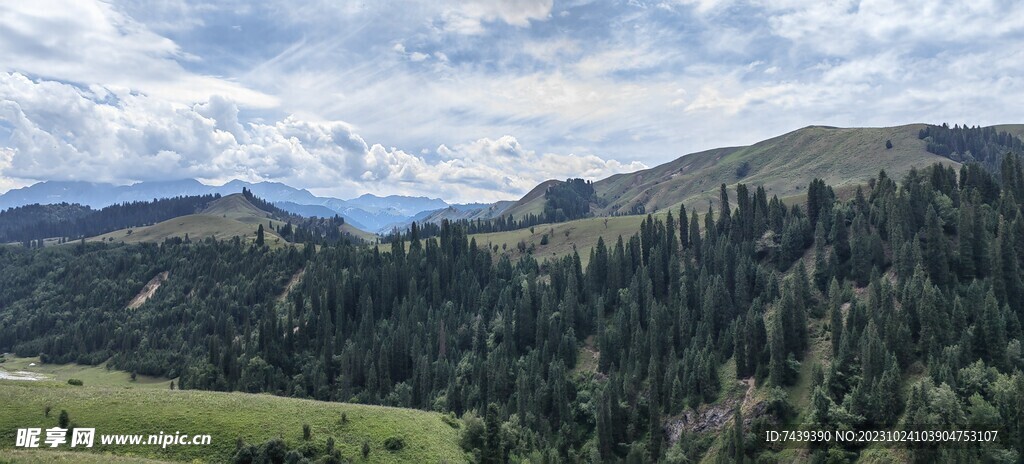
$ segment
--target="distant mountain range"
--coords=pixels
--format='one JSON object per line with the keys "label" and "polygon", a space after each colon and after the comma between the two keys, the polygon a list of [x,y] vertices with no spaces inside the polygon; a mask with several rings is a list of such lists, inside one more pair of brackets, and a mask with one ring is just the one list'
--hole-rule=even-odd
{"label": "distant mountain range", "polygon": [[384,197],[367,194],[349,200],[327,197],[319,197],[304,189],[298,189],[279,182],[260,182],[256,183],[234,180],[220,186],[204,184],[194,179],[142,182],[131,185],[120,185],[75,181],[45,181],[23,188],[10,190],[0,196],[0,210],[30,204],[76,203],[97,208],[119,203],[182,196],[213,194],[228,195],[241,192],[243,187],[252,191],[254,195],[264,199],[289,212],[308,217],[325,217],[340,215],[352,226],[370,232],[386,232],[395,227],[406,227],[414,220],[422,220],[436,211],[452,208],[462,212],[490,210],[485,215],[492,215],[495,209],[489,204],[453,205],[437,198],[392,195]]}

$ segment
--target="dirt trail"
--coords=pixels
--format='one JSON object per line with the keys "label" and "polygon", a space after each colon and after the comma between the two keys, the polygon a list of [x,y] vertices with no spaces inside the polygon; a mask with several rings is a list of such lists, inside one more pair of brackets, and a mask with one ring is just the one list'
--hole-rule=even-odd
{"label": "dirt trail", "polygon": [[675,445],[684,430],[690,432],[704,432],[721,430],[733,418],[734,410],[738,405],[744,412],[745,417],[758,415],[758,411],[751,411],[756,405],[751,405],[755,384],[754,378],[752,377],[738,381],[747,387],[742,399],[735,397],[725,400],[718,404],[703,406],[697,410],[688,409],[677,418],[668,420],[665,425],[665,429],[670,444]]}
{"label": "dirt trail", "polygon": [[747,388],[740,406],[741,410],[749,410],[749,401],[753,391],[755,390],[756,386],[754,377],[750,377],[740,381],[747,386]]}
{"label": "dirt trail", "polygon": [[130,309],[136,309],[139,307],[151,298],[162,284],[169,276],[169,272],[165,270],[150,280],[136,296],[128,303],[127,308]]}
{"label": "dirt trail", "polygon": [[305,268],[301,268],[297,273],[292,276],[283,292],[278,296],[278,302],[284,302],[290,293],[301,281],[303,277],[305,272]]}

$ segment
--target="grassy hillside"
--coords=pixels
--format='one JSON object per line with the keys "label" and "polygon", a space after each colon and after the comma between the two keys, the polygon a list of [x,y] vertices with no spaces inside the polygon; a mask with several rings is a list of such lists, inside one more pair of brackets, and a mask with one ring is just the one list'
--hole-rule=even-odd
{"label": "grassy hillside", "polygon": [[[218,240],[226,240],[237,236],[248,242],[254,241],[259,224],[264,225],[265,241],[272,248],[287,246],[289,243],[278,235],[274,229],[284,226],[284,222],[270,218],[271,214],[260,209],[247,200],[242,194],[231,194],[212,203],[200,213],[182,216],[158,223],[150,226],[122,229],[87,239],[89,241],[100,241],[126,243],[157,243],[173,237],[183,238],[187,235],[194,240],[212,237]],[[347,223],[342,226],[342,232],[364,241],[373,241],[377,239],[376,234],[365,232]],[[268,227],[272,223],[273,229]]]}
{"label": "grassy hillside", "polygon": [[222,198],[212,203],[200,213],[177,217],[149,226],[118,230],[87,239],[89,241],[99,241],[129,243],[152,243],[161,242],[168,238],[176,237],[183,238],[188,235],[193,241],[212,237],[218,240],[226,240],[236,236],[246,241],[254,241],[259,224],[264,224],[265,241],[272,247],[285,246],[289,243],[276,234],[268,225],[273,224],[274,228],[286,225],[280,221],[269,219],[269,213],[254,206],[240,194],[233,194]]}
{"label": "grassy hillside", "polygon": [[561,180],[548,180],[535,187],[518,201],[514,204],[506,209],[501,215],[506,216],[511,215],[518,220],[523,218],[531,214],[540,216],[543,213],[545,200],[545,194],[548,188],[563,181]]}
{"label": "grassy hillside", "polygon": [[[937,163],[958,165],[948,159],[927,152],[918,135],[923,123],[887,128],[839,128],[811,126],[745,147],[727,147],[691,154],[653,168],[632,173],[615,175],[594,183],[595,192],[604,206],[592,205],[595,217],[554,224],[537,225],[532,230],[526,229],[474,235],[478,243],[491,245],[514,260],[523,254],[517,246],[521,240],[537,259],[564,256],[576,248],[584,261],[600,236],[610,245],[621,235],[628,236],[637,231],[644,216],[608,216],[628,213],[639,203],[645,210],[660,215],[678,209],[680,203],[685,203],[688,209],[703,214],[709,202],[717,203],[720,185],[726,183],[733,198],[735,185],[740,182],[751,186],[764,185],[769,197],[776,195],[788,204],[805,202],[807,185],[815,178],[821,178],[835,189],[840,198],[852,197],[856,186],[865,184],[883,169],[893,178],[899,179],[913,167],[922,168]],[[504,213],[518,218],[543,212],[545,190],[559,180],[549,180],[537,186]],[[998,128],[1013,133],[1024,133],[1024,125],[1005,125]],[[548,235],[547,245],[540,244],[544,235]]]}
{"label": "grassy hillside", "polygon": [[[599,238],[603,237],[608,246],[612,246],[620,235],[627,238],[639,230],[641,221],[647,216],[636,215],[630,216],[588,218],[553,224],[541,224],[531,228],[492,233],[476,234],[472,236],[480,246],[489,245],[493,251],[497,247],[496,253],[507,255],[514,261],[529,252],[540,261],[550,258],[555,258],[571,254],[574,249],[578,250],[583,264],[587,264],[590,249],[596,246]],[[522,241],[528,251],[520,251],[517,246]],[[545,234],[547,238],[547,244],[542,244]],[[382,249],[389,250],[390,246]]]}
{"label": "grassy hillside", "polygon": [[0,449],[0,464],[57,464],[62,463],[89,464],[164,464],[173,461],[161,461],[142,458],[135,456],[121,456],[108,453],[92,453],[30,449]]}
{"label": "grassy hillside", "polygon": [[1004,125],[999,125],[993,126],[999,131],[1004,131],[1009,133],[1019,138],[1024,138],[1024,124],[1006,124]]}
{"label": "grassy hillside", "polygon": [[[801,194],[812,179],[819,178],[836,188],[865,182],[883,169],[892,177],[899,178],[913,167],[924,167],[937,162],[956,164],[949,160],[925,151],[925,142],[918,139],[918,132],[924,125],[915,124],[888,128],[838,128],[811,126],[746,147],[723,148],[692,154],[648,170],[614,176],[594,183],[598,196],[607,201],[607,206],[598,210],[598,214],[629,212],[639,202],[650,212],[675,207],[684,200],[687,205],[717,199],[720,184],[732,185],[741,182],[751,185],[764,185],[769,196],[777,194],[780,198]],[[891,141],[892,148],[886,148],[886,141]]]}
{"label": "grassy hillside", "polygon": [[359,229],[352,225],[345,222],[341,227],[342,232],[358,239],[368,242],[372,242],[376,241],[379,237],[377,234]]}
{"label": "grassy hillside", "polygon": [[9,354],[5,355],[6,362],[0,364],[0,368],[9,372],[25,372],[30,373],[35,377],[65,385],[69,379],[78,379],[83,381],[86,386],[153,389],[168,389],[171,379],[138,375],[133,382],[129,373],[107,368],[106,363],[95,366],[83,365],[73,363],[65,364],[43,364],[38,357],[19,358]]}
{"label": "grassy hillside", "polygon": [[[238,436],[248,443],[262,443],[270,438],[282,437],[291,448],[303,444],[303,424],[310,424],[312,432],[310,445],[322,451],[329,436],[346,459],[361,460],[360,451],[363,441],[369,441],[371,451],[367,462],[465,462],[467,458],[457,443],[459,430],[444,422],[440,414],[406,409],[324,402],[262,395],[161,389],[157,390],[91,386],[75,387],[54,382],[0,381],[0,404],[4,404],[4,414],[0,415],[0,447],[12,447],[18,427],[52,427],[57,425],[59,411],[67,409],[72,424],[97,428],[97,434],[178,432],[190,434],[211,434],[211,446],[170,446],[165,449],[155,446],[103,446],[97,443],[90,453],[109,453],[125,456],[156,459],[166,461],[227,462],[235,451]],[[80,461],[70,448],[58,448],[64,453],[52,454],[47,450],[25,452],[0,449],[0,458],[22,462],[74,462],[118,462],[88,454]],[[397,452],[384,449],[384,441],[391,437],[403,438],[406,446]],[[45,406],[53,407],[49,417],[44,416]],[[349,421],[343,425],[339,420],[343,412]]]}

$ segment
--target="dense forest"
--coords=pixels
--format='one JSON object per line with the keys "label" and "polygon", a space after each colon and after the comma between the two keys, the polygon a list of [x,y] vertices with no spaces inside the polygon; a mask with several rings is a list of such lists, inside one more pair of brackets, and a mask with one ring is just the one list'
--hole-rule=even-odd
{"label": "dense forest", "polygon": [[0,243],[17,242],[24,243],[50,238],[76,239],[93,236],[124,228],[148,225],[183,215],[192,214],[202,210],[211,202],[220,198],[219,194],[218,195],[189,196],[121,203],[94,210],[87,206],[65,203],[45,205],[35,204],[11,208],[0,212]]}
{"label": "dense forest", "polygon": [[926,151],[963,163],[976,162],[995,172],[1001,168],[1002,157],[1007,153],[1024,153],[1024,142],[1019,138],[1004,131],[999,131],[994,127],[969,126],[956,124],[951,128],[947,123],[940,126],[929,125],[919,131],[919,138],[926,141]]}
{"label": "dense forest", "polygon": [[579,178],[572,178],[563,183],[555,184],[548,188],[545,194],[544,219],[548,222],[562,222],[587,216],[590,212],[590,203],[596,199],[592,182]]}
{"label": "dense forest", "polygon": [[[658,218],[649,215],[636,235],[598,244],[582,258],[577,254],[541,262],[528,255],[515,262],[477,245],[464,224],[441,223],[437,240],[423,240],[418,229],[395,238],[388,251],[341,242],[279,250],[233,241],[166,242],[158,245],[71,244],[39,250],[0,247],[0,349],[53,362],[101,363],[132,372],[180,378],[181,388],[243,391],[454,412],[464,419],[463,445],[481,463],[528,459],[537,462],[695,462],[710,450],[723,462],[775,462],[781,448],[763,442],[764,429],[999,429],[999,442],[906,448],[914,462],[1020,462],[1024,437],[1024,356],[1021,349],[1024,288],[1020,270],[1024,262],[1024,168],[1017,156],[1002,156],[998,171],[970,163],[958,171],[938,165],[893,180],[883,172],[844,199],[819,179],[809,185],[806,204],[788,206],[759,187],[721,188],[719,202],[702,214],[684,207]],[[667,424],[686,412],[720,400],[740,379],[757,386],[764,399],[754,415],[735,408],[733,424],[718,431],[667,433]],[[809,457],[817,462],[853,462],[864,446],[832,443],[811,447]],[[170,276],[153,298],[135,310],[124,306],[154,276],[166,270]],[[791,384],[810,375],[808,398],[790,398]]]}
{"label": "dense forest", "polygon": [[[592,202],[599,203],[600,199],[595,195],[592,182],[577,178],[570,178],[564,182],[553,185],[545,191],[544,209],[542,214],[526,214],[518,219],[510,214],[491,219],[485,219],[450,221],[450,226],[459,226],[468,234],[488,233],[529,228],[539,224],[562,222],[590,216]],[[394,229],[381,240],[385,243],[391,243],[400,239],[408,241],[439,236],[442,230],[442,225],[438,223],[414,223],[406,230]]]}
{"label": "dense forest", "polygon": [[320,244],[327,243],[334,243],[350,239],[341,229],[345,222],[344,218],[336,214],[332,217],[323,218],[319,217],[311,217],[307,218],[284,210],[267,201],[255,196],[251,191],[243,187],[242,194],[250,203],[259,209],[270,213],[271,217],[287,223],[276,230],[281,237],[292,243]]}

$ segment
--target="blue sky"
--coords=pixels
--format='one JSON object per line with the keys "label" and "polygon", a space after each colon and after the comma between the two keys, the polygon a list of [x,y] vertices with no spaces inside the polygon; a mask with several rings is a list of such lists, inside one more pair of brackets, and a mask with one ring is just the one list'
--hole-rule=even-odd
{"label": "blue sky", "polygon": [[38,0],[0,3],[0,191],[42,180],[85,180],[121,183],[189,177],[216,183],[234,179],[280,181],[324,195],[351,197],[364,193],[430,195],[457,202],[515,199],[544,179],[580,176],[594,179],[656,165],[685,154],[713,147],[748,144],[808,125],[881,126],[916,122],[986,124],[1022,122],[1020,101],[1024,101],[1024,21],[1024,4],[1011,1],[930,2],[763,0],[565,1],[550,0],[306,2],[263,2]]}

